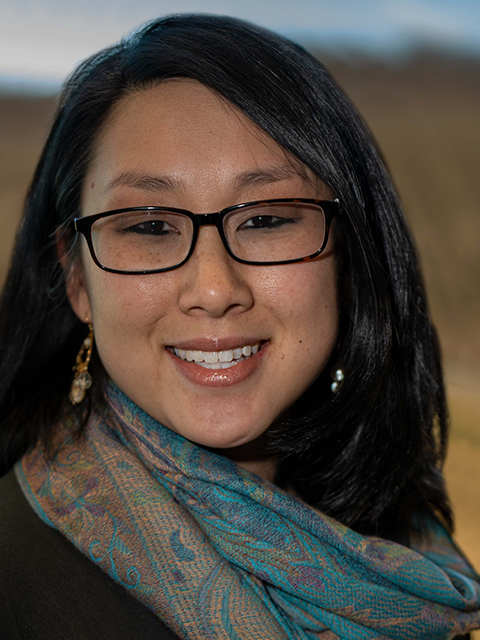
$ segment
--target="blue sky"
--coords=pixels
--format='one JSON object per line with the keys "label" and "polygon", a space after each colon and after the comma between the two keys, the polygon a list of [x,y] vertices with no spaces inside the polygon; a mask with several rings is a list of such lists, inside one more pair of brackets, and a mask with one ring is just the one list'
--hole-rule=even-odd
{"label": "blue sky", "polygon": [[304,42],[317,40],[324,47],[341,50],[346,46],[361,48],[386,55],[403,50],[413,41],[427,41],[436,45],[480,52],[480,0],[244,0],[240,2],[229,0],[80,0],[0,0],[0,77],[32,79],[54,83],[62,81],[78,62],[97,50],[114,42],[140,23],[157,16],[175,12],[202,12],[231,15],[247,19]]}

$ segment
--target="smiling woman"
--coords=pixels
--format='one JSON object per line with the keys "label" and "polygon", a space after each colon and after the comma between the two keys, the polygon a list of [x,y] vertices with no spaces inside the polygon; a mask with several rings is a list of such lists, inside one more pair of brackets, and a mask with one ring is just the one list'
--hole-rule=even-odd
{"label": "smiling woman", "polygon": [[273,34],[237,20],[207,16],[178,16],[152,22],[128,39],[85,62],[68,81],[31,189],[1,307],[0,455],[5,474],[0,483],[0,634],[2,638],[296,638],[450,638],[480,626],[480,582],[451,539],[452,519],[440,471],[446,440],[446,413],[437,342],[430,322],[413,245],[390,179],[363,123],[320,64],[297,46]]}
{"label": "smiling woman", "polygon": [[[131,400],[164,425],[196,443],[217,448],[233,447],[257,440],[313,382],[326,364],[334,345],[337,331],[337,313],[334,256],[330,247],[309,264],[270,264],[313,254],[324,244],[325,229],[323,209],[318,205],[290,201],[235,209],[227,213],[219,232],[210,222],[199,230],[192,253],[193,224],[198,214],[222,209],[238,203],[291,198],[327,198],[331,191],[309,171],[295,172],[294,162],[271,138],[253,126],[246,116],[199,83],[188,80],[171,80],[121,99],[110,113],[99,136],[84,187],[81,212],[86,215],[129,207],[128,211],[99,219],[91,229],[94,251],[103,266],[136,273],[137,277],[123,277],[98,268],[83,243],[80,267],[69,288],[70,302],[79,319],[89,318],[93,324],[98,355],[110,377]],[[227,239],[229,248],[244,258],[267,263],[261,267],[232,260],[222,244],[221,235]],[[172,210],[152,211],[130,210],[133,205],[170,207],[197,212],[190,217]],[[143,173],[141,182],[118,178]],[[217,367],[220,353],[228,368]],[[163,271],[142,276],[144,269]]]}

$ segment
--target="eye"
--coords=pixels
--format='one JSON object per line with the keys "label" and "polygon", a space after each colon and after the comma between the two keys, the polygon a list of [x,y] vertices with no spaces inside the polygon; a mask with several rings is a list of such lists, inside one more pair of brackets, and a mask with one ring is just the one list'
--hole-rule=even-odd
{"label": "eye", "polygon": [[129,233],[142,235],[159,236],[163,236],[171,234],[180,234],[179,230],[164,220],[146,220],[129,226],[122,229],[122,233]]}
{"label": "eye", "polygon": [[273,229],[281,227],[287,224],[295,223],[295,219],[290,217],[267,215],[259,215],[248,219],[239,226],[239,229]]}

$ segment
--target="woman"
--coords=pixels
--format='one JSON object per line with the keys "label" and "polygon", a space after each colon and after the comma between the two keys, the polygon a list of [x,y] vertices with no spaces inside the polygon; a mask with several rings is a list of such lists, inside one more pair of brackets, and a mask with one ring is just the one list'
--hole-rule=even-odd
{"label": "woman", "polygon": [[414,248],[389,176],[362,121],[320,64],[298,46],[254,26],[228,18],[191,15],[156,20],[125,41],[84,62],[68,82],[32,185],[2,303],[2,450],[5,475],[2,482],[1,638],[451,638],[480,626],[479,578],[451,542],[452,518],[440,470],[446,443],[446,411],[437,340],[429,318]]}

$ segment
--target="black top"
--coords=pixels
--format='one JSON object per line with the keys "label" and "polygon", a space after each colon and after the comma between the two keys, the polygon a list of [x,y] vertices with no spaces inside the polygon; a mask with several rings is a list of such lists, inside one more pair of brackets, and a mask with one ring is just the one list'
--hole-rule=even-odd
{"label": "black top", "polygon": [[178,640],[177,636],[156,616],[80,552],[60,533],[42,522],[28,503],[18,484],[14,472],[10,472],[0,480],[0,640]]}

